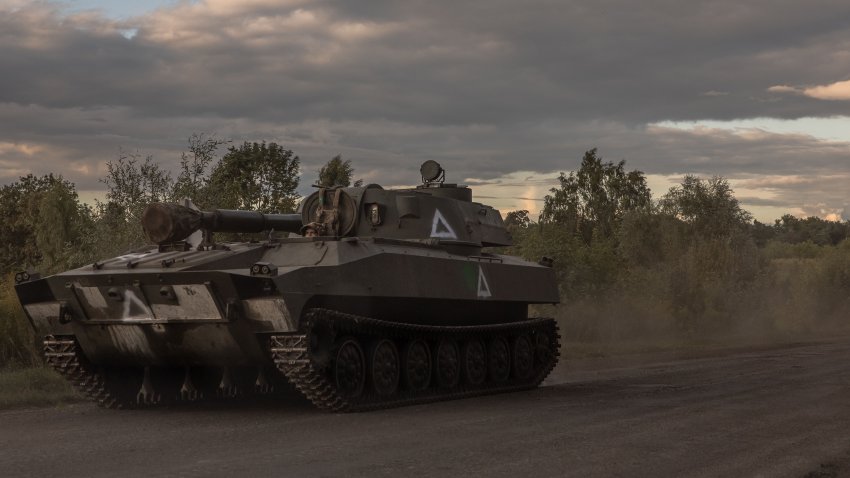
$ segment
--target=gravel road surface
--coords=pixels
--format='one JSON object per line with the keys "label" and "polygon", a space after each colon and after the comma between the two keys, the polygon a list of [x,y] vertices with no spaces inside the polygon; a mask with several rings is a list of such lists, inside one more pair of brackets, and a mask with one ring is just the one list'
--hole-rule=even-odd
{"label": "gravel road surface", "polygon": [[578,361],[560,366],[539,390],[359,414],[327,414],[296,398],[271,403],[205,404],[200,406],[136,411],[101,410],[90,404],[0,412],[0,476],[110,476],[519,476],[528,477],[571,476],[818,477],[850,475],[850,338],[831,341],[746,351],[732,350],[714,352],[714,356],[684,360],[660,356]]}

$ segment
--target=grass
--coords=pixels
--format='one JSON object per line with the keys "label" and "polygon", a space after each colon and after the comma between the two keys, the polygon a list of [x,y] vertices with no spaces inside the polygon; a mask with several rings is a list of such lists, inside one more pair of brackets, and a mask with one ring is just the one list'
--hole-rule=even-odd
{"label": "grass", "polygon": [[65,403],[77,402],[83,400],[81,396],[74,391],[70,384],[53,370],[43,367],[33,367],[31,368],[10,368],[0,369],[0,409],[4,409],[39,406],[53,406]]}

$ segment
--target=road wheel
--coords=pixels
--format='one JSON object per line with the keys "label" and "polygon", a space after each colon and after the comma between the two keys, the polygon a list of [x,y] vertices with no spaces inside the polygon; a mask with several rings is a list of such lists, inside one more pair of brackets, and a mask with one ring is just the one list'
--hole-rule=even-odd
{"label": "road wheel", "polygon": [[397,348],[391,339],[382,339],[375,344],[373,349],[371,365],[371,373],[373,389],[379,395],[392,395],[397,391],[399,382],[400,373],[399,356]]}
{"label": "road wheel", "polygon": [[405,351],[404,370],[405,378],[407,386],[413,391],[417,392],[426,390],[430,384],[432,369],[430,350],[426,342],[422,340],[414,340],[408,344]]}
{"label": "road wheel", "polygon": [[511,368],[510,365],[510,350],[507,341],[501,337],[497,337],[490,341],[488,349],[488,369],[491,379],[495,382],[505,382],[509,377]]}
{"label": "road wheel", "polygon": [[465,344],[463,351],[463,368],[465,377],[467,382],[472,385],[479,385],[485,381],[487,374],[487,361],[486,350],[483,343],[477,339],[472,339]]}
{"label": "road wheel", "polygon": [[355,398],[361,395],[363,391],[365,383],[366,371],[364,354],[360,345],[356,339],[352,338],[348,338],[341,341],[336,353],[333,368],[334,380],[338,393],[342,396],[348,398]]}
{"label": "road wheel", "polygon": [[513,368],[514,376],[519,379],[525,379],[529,377],[533,371],[534,361],[534,350],[530,339],[528,335],[523,334],[515,338],[513,342]]}
{"label": "road wheel", "polygon": [[544,332],[546,331],[538,331],[535,335],[535,358],[537,367],[545,367],[551,359],[552,354],[551,349],[551,343],[549,335]]}
{"label": "road wheel", "polygon": [[436,354],[436,367],[437,383],[440,387],[447,388],[453,388],[459,383],[460,373],[460,353],[456,342],[448,339],[441,339],[437,347]]}

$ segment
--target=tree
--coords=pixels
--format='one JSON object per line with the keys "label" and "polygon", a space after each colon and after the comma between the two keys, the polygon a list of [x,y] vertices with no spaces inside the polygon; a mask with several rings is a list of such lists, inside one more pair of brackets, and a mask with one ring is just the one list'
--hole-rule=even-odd
{"label": "tree", "polygon": [[68,245],[76,242],[83,230],[88,226],[91,218],[90,211],[80,204],[74,185],[59,176],[47,175],[39,177],[30,174],[9,185],[0,188],[0,215],[4,222],[0,232],[0,275],[25,268],[44,265],[53,270],[66,263]]}
{"label": "tree", "polygon": [[515,228],[527,228],[531,223],[528,210],[518,210],[514,211],[511,211],[506,214],[504,221],[505,226],[510,229]]}
{"label": "tree", "polygon": [[776,240],[793,244],[809,241],[818,245],[836,245],[850,235],[850,223],[844,223],[826,220],[813,216],[801,219],[789,214],[784,215],[775,221],[774,229]]}
{"label": "tree", "polygon": [[112,204],[124,213],[126,220],[138,222],[143,209],[150,203],[167,201],[172,195],[173,182],[169,173],[161,168],[159,164],[154,161],[152,156],[148,155],[140,162],[141,155],[137,153],[128,153],[121,151],[117,161],[107,161],[107,176],[99,181],[106,185],[107,204]]}
{"label": "tree", "polygon": [[81,239],[93,227],[94,219],[90,208],[80,203],[73,184],[65,182],[56,182],[46,191],[41,194],[37,202],[37,213],[34,225],[34,238],[43,258],[43,268],[50,272],[58,271],[82,265],[90,253]]}
{"label": "tree", "polygon": [[668,193],[663,196],[659,203],[660,210],[664,213],[674,216],[691,225],[698,235],[706,237],[726,236],[734,232],[738,232],[747,227],[752,219],[751,214],[741,208],[729,184],[724,178],[716,176],[706,181],[692,175],[686,175],[681,185],[671,188]]}
{"label": "tree", "polygon": [[626,261],[627,266],[633,269],[640,267],[652,268],[664,262],[680,256],[687,248],[690,243],[688,233],[688,226],[680,220],[665,214],[658,214],[653,211],[636,211],[625,214],[618,233],[618,254]]}
{"label": "tree", "polygon": [[107,188],[105,203],[98,201],[96,207],[96,213],[99,218],[96,230],[88,237],[92,248],[105,254],[113,254],[143,245],[146,241],[141,225],[141,215],[148,204],[155,202],[165,202],[171,199],[173,192],[173,182],[169,173],[161,168],[150,155],[143,157],[137,153],[128,153],[121,151],[117,160],[107,162],[107,176],[100,180]]}
{"label": "tree", "polygon": [[292,151],[283,148],[275,143],[250,143],[246,142],[238,147],[231,146],[213,170],[209,180],[209,187],[214,196],[211,200],[211,206],[223,208],[256,210],[262,212],[293,212],[296,208],[299,197],[296,191],[299,183],[300,160]]}
{"label": "tree", "polygon": [[206,205],[209,201],[207,184],[209,180],[207,169],[214,159],[219,146],[229,143],[229,141],[219,139],[214,136],[207,136],[203,134],[195,133],[188,140],[188,152],[181,153],[180,166],[180,171],[174,184],[172,195],[172,200],[177,202],[185,198],[191,198],[196,205]]}
{"label": "tree", "polygon": [[595,235],[604,239],[613,237],[624,214],[630,211],[647,210],[651,209],[651,193],[643,173],[637,170],[626,172],[624,168],[625,160],[616,164],[609,162],[603,163],[595,148],[585,152],[579,171],[567,174],[561,173],[559,177],[560,187],[550,189],[551,194],[544,197],[544,207],[539,220],[544,224],[558,224],[578,234],[588,245]]}
{"label": "tree", "polygon": [[[580,168],[574,172],[559,174],[559,187],[550,189],[550,194],[545,197],[538,228],[514,229],[519,239],[518,249],[525,258],[536,259],[544,255],[553,259],[562,294],[565,298],[600,297],[613,287],[622,273],[622,258],[618,250],[619,230],[625,216],[631,212],[651,212],[651,195],[643,173],[638,171],[625,172],[625,160],[616,164],[602,161],[594,148],[584,154]],[[523,222],[522,214],[510,218],[510,222]]]}
{"label": "tree", "polygon": [[[352,184],[353,167],[350,160],[342,160],[341,155],[337,155],[330,160],[318,171],[318,185],[322,187],[329,187],[340,186],[347,187]],[[354,186],[358,187],[362,185],[362,180],[359,179],[354,182]]]}
{"label": "tree", "polygon": [[756,245],[763,248],[767,243],[775,238],[777,234],[776,228],[767,224],[762,223],[755,219],[750,229],[750,233]]}

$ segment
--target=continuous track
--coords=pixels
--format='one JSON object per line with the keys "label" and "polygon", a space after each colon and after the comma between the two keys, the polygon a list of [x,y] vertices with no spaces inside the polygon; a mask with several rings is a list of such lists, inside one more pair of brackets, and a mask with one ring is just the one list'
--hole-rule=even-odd
{"label": "continuous track", "polygon": [[[536,388],[557,364],[559,354],[557,326],[552,319],[532,319],[511,323],[480,326],[428,326],[385,321],[323,309],[310,309],[305,318],[301,334],[272,335],[269,340],[271,358],[275,366],[290,383],[319,408],[330,411],[364,411]],[[216,393],[212,392],[213,384],[208,384],[200,394],[190,385],[192,398],[187,400],[188,371],[182,389],[154,389],[147,372],[102,370],[89,363],[74,337],[49,335],[44,338],[44,355],[47,363],[67,379],[78,392],[105,408],[135,408],[212,398],[232,398],[245,395],[223,377]],[[265,385],[260,393],[270,393],[275,388]],[[420,356],[409,353],[416,346]]]}
{"label": "continuous track", "polygon": [[[307,314],[303,334],[273,335],[270,339],[270,349],[275,364],[291,383],[320,409],[332,411],[363,411],[536,388],[557,364],[559,354],[557,326],[553,319],[531,319],[512,323],[481,326],[428,326],[385,321],[342,313],[325,309],[312,309]],[[511,366],[511,374],[499,380],[491,369],[478,385],[468,374],[462,374],[453,386],[441,386],[437,377],[441,370],[452,369],[452,364],[443,365],[440,360],[432,360],[434,370],[427,387],[416,391],[401,379],[393,394],[381,394],[377,391],[375,373],[366,373],[372,366],[375,344],[384,339],[390,339],[399,351],[415,341],[423,340],[429,345],[431,357],[436,357],[442,342],[454,343],[463,361],[467,343],[474,342],[492,344],[500,339],[511,345],[511,359],[516,354],[514,347],[520,337],[527,337],[535,347],[532,367],[526,377],[517,376],[516,366]],[[337,363],[340,346],[353,340],[362,346],[365,367],[363,384],[352,387],[355,393],[344,393],[345,377],[340,378]],[[405,369],[404,354],[399,352],[399,371]],[[488,365],[494,351],[488,346]]]}
{"label": "continuous track", "polygon": [[124,404],[113,394],[107,389],[104,377],[95,371],[87,362],[73,336],[57,336],[49,335],[44,338],[44,356],[47,364],[67,379],[76,390],[87,398],[95,402],[100,406],[106,408],[121,408]]}
{"label": "continuous track", "polygon": [[[198,378],[206,371],[199,367],[191,367],[191,373],[184,367],[132,367],[118,368],[96,367],[87,360],[75,337],[49,335],[44,338],[44,356],[47,364],[64,377],[79,393],[103,408],[117,409],[154,407],[158,406],[201,401],[238,399],[250,396],[273,395],[285,389],[282,377],[277,381],[274,376],[268,381],[265,372],[254,381],[254,376],[237,375],[226,369],[213,369],[209,376]],[[273,367],[268,367],[275,373]]]}

